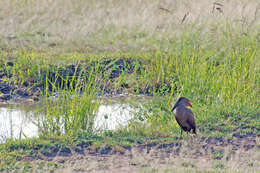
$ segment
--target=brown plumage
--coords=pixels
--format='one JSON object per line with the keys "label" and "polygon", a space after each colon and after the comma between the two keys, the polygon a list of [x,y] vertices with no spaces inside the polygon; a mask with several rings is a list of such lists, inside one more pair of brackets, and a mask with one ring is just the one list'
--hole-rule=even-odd
{"label": "brown plumage", "polygon": [[176,109],[175,116],[176,120],[180,126],[184,131],[189,132],[196,134],[196,126],[194,116],[191,110],[191,109],[188,108],[193,106],[190,100],[184,97],[180,97],[172,109],[173,112],[175,108]]}

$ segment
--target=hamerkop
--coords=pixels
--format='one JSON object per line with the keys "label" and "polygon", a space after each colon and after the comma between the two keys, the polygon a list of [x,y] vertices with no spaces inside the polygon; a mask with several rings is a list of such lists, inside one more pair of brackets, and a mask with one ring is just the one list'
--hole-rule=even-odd
{"label": "hamerkop", "polygon": [[[192,104],[190,100],[184,97],[180,97],[176,103],[175,104],[171,111],[173,112],[176,108],[175,116],[176,120],[182,129],[188,133],[189,132],[196,134],[196,126],[194,116],[190,108],[191,106],[192,108]],[[182,135],[182,130],[181,133]]]}

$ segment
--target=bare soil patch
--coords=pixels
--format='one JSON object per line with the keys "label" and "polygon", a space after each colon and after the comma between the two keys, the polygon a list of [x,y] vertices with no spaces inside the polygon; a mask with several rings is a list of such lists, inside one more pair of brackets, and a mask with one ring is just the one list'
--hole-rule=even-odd
{"label": "bare soil patch", "polygon": [[[39,158],[30,160],[29,158],[25,159],[36,164],[43,161],[59,163],[60,166],[56,169],[48,172],[56,172],[60,173],[69,172],[92,172],[96,173],[107,172],[175,172],[221,172],[258,172],[260,169],[260,137],[253,134],[250,135],[237,137],[235,136],[229,140],[221,138],[185,136],[185,138],[169,143],[157,143],[137,144],[131,147],[115,146],[106,146],[97,148],[93,148],[93,146],[78,148],[65,149],[60,150],[54,154],[46,155],[42,154]],[[35,172],[41,171],[35,169]]]}

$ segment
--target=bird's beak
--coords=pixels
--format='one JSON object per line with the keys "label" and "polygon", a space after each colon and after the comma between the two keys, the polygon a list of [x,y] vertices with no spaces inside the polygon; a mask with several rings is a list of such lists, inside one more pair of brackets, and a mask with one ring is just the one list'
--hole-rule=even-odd
{"label": "bird's beak", "polygon": [[190,101],[189,100],[188,104],[191,108],[192,106],[192,102]]}
{"label": "bird's beak", "polygon": [[177,106],[177,102],[172,109],[172,111],[171,109],[172,113]]}

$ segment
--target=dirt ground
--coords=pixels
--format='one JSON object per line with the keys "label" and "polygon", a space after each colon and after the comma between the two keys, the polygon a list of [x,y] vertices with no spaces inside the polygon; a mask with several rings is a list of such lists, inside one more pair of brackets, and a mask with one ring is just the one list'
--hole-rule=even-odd
{"label": "dirt ground", "polygon": [[164,173],[169,172],[234,172],[249,173],[260,172],[260,136],[252,135],[248,135],[243,137],[239,136],[229,140],[217,138],[193,137],[189,136],[184,139],[172,143],[164,144],[148,143],[150,144],[138,144],[132,147],[122,147],[118,146],[96,149],[90,147],[84,148],[79,152],[72,151],[70,155],[66,156],[62,156],[46,157],[44,156],[38,160],[33,161],[36,166],[39,162],[46,161],[54,163],[59,163],[60,166],[52,170],[35,168],[33,172],[47,172],[68,173],[72,172],[111,173],[133,173],[137,172],[143,173],[160,172]]}

